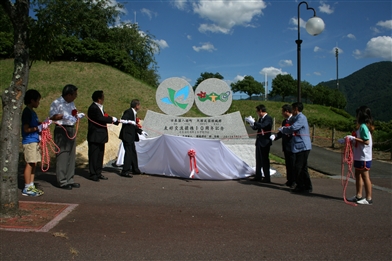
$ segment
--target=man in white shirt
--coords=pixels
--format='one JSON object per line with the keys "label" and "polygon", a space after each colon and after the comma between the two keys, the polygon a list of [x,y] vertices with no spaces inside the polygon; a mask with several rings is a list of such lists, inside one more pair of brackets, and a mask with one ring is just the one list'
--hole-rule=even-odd
{"label": "man in white shirt", "polygon": [[50,107],[49,118],[57,123],[54,132],[54,141],[60,150],[58,154],[56,154],[56,171],[57,181],[60,188],[68,190],[72,190],[72,188],[79,188],[80,184],[74,182],[76,149],[75,130],[74,126],[78,119],[83,117],[84,113],[78,113],[75,106],[74,101],[77,96],[77,87],[71,84],[67,84],[62,91],[62,96],[53,101]]}

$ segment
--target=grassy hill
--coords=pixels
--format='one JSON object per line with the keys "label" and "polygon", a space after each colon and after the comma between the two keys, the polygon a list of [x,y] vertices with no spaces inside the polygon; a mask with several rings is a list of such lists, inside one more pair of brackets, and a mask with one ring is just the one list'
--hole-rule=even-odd
{"label": "grassy hill", "polygon": [[[55,62],[50,64],[43,62],[34,63],[30,71],[29,89],[36,89],[41,93],[42,97],[39,108],[36,110],[40,120],[44,119],[48,116],[50,104],[61,95],[62,90],[65,85],[69,83],[76,85],[78,88],[78,96],[75,102],[78,111],[87,113],[88,108],[92,102],[91,95],[96,90],[103,90],[105,94],[105,101],[104,106],[107,114],[120,118],[124,110],[129,108],[131,100],[135,98],[140,99],[142,107],[138,115],[143,120],[148,109],[157,112],[162,113],[156,103],[155,93],[156,89],[147,85],[120,71],[111,67],[105,65],[94,63],[64,62]],[[232,112],[239,111],[243,117],[251,115],[256,118],[257,116],[255,107],[262,102],[267,108],[270,115],[275,118],[278,125],[283,119],[281,112],[281,106],[285,103],[281,102],[270,101],[234,100],[228,112]],[[348,119],[334,112],[328,107],[317,105],[305,104],[304,114],[310,119],[316,119],[330,121],[348,121]],[[2,92],[8,87],[12,79],[13,67],[13,60],[0,60],[0,87]],[[79,144],[86,139],[87,131],[87,120],[82,118],[77,141]],[[200,117],[205,116],[194,106],[191,110],[184,115],[188,117]]]}

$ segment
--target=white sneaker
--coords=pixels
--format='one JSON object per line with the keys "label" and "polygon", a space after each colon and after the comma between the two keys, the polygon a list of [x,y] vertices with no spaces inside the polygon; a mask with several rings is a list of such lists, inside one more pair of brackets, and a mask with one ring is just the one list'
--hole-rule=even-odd
{"label": "white sneaker", "polygon": [[359,204],[364,205],[372,205],[372,203],[373,203],[371,199],[369,200],[365,198],[364,198],[360,200],[359,200],[355,203]]}
{"label": "white sneaker", "polygon": [[346,201],[353,202],[357,202],[363,199],[362,197],[360,198],[356,197],[358,196],[354,196],[346,199],[348,200]]}

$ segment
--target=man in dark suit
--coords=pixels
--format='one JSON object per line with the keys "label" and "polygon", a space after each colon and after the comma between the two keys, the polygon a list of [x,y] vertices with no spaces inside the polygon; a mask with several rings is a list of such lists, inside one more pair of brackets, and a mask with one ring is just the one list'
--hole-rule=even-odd
{"label": "man in dark suit", "polygon": [[117,118],[107,115],[104,111],[103,107],[104,99],[104,95],[103,91],[99,90],[93,93],[92,98],[93,102],[90,106],[88,110],[88,131],[87,135],[88,147],[89,165],[90,179],[94,181],[105,180],[109,179],[102,174],[103,161],[104,157],[105,145],[108,141],[108,133],[106,125],[109,123],[119,124]]}
{"label": "man in dark suit", "polygon": [[[275,140],[282,138],[282,150],[284,154],[286,169],[286,177],[287,179],[286,186],[290,187],[294,187],[296,183],[295,182],[295,177],[293,171],[294,171],[293,158],[293,154],[291,150],[291,143],[292,135],[290,134],[283,134],[283,133],[279,131],[276,136]],[[282,106],[282,114],[285,119],[282,121],[282,125],[280,126],[286,126],[286,127],[290,126],[290,122],[292,117],[292,109],[291,105],[287,104],[286,104]]]}
{"label": "man in dark suit", "polygon": [[[271,183],[270,174],[270,161],[269,157],[270,147],[272,145],[271,132],[273,121],[271,117],[267,114],[266,107],[261,104],[256,107],[259,118],[257,122],[252,119],[251,120],[247,119],[251,126],[253,130],[257,130],[257,136],[255,145],[256,147],[256,175],[252,181],[260,181],[264,183]],[[264,178],[262,178],[261,169],[263,167]]]}
{"label": "man in dark suit", "polygon": [[[131,106],[128,110],[124,111],[121,121],[123,124],[120,133],[119,138],[122,140],[125,152],[123,169],[120,176],[128,177],[132,177],[132,174],[139,174],[141,173],[138,166],[138,161],[135,143],[139,141],[139,137],[138,134],[145,134],[145,132],[137,126],[136,121],[136,116],[137,112],[140,108],[140,102],[137,98],[131,101]],[[124,124],[125,122],[128,124]]]}

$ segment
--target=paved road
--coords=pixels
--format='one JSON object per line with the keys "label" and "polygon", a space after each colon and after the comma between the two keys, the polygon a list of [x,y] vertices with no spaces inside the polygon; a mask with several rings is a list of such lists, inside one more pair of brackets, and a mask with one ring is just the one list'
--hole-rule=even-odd
{"label": "paved road", "polygon": [[[138,175],[131,179],[120,177],[117,172],[107,169],[104,174],[109,180],[96,183],[86,179],[88,169],[78,169],[75,180],[81,183],[81,188],[70,191],[61,190],[54,186],[56,178],[53,170],[38,176],[37,181],[46,194],[37,198],[28,198],[20,196],[20,200],[79,204],[75,209],[48,232],[27,233],[8,231],[0,231],[0,260],[182,260],[363,260],[392,260],[391,240],[392,236],[392,198],[390,193],[379,190],[373,190],[374,205],[370,206],[349,206],[343,202],[341,181],[335,179],[323,178],[312,179],[314,192],[307,195],[293,194],[283,185],[285,178],[273,178],[274,184],[264,185],[245,180],[223,181],[211,181],[189,180],[146,175]],[[351,183],[346,194],[353,195],[356,188]]]}
{"label": "paved road", "polygon": [[[332,176],[337,176],[341,177],[342,157],[341,153],[335,152],[317,146],[313,146],[308,160],[308,166],[313,169],[322,173]],[[392,164],[375,160],[373,160],[372,165],[370,172],[372,183],[378,186],[392,190]],[[276,140],[271,148],[271,153],[278,156],[284,158],[283,153],[281,150],[281,140]],[[345,166],[345,174],[347,174],[347,166]]]}

